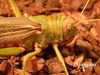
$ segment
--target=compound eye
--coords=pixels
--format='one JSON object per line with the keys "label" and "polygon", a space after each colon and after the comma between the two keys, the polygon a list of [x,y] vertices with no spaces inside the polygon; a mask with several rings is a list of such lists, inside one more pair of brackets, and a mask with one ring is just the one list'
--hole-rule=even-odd
{"label": "compound eye", "polygon": [[66,26],[68,31],[72,30],[72,24],[68,23]]}

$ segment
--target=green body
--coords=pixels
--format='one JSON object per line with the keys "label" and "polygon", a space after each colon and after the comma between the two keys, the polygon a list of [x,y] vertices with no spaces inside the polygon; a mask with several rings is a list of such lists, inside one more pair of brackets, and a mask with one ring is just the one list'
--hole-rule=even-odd
{"label": "green body", "polygon": [[64,20],[65,16],[58,15],[60,16],[54,15],[47,16],[43,15],[39,15],[41,16],[30,17],[31,20],[37,23],[40,23],[42,26],[43,34],[48,42],[51,43],[60,42],[58,41],[63,41],[63,37],[62,28],[62,21]]}
{"label": "green body", "polygon": [[[35,38],[35,42],[37,42],[43,46],[45,48],[47,48],[48,45],[52,43],[61,43],[67,40],[74,34],[75,34],[76,30],[77,29],[73,27],[71,31],[69,31],[65,28],[62,27],[63,23],[64,20],[67,19],[65,16],[59,15],[52,15],[48,16],[42,15],[38,15],[40,16],[29,17],[31,20],[42,25],[42,34],[36,36]],[[75,21],[73,19],[69,18],[70,22],[72,23]],[[65,30],[65,34],[64,32]]]}
{"label": "green body", "polygon": [[[1,24],[0,27],[0,45],[1,43],[0,47],[7,47],[19,45],[20,46],[24,44],[26,44],[26,46],[28,45],[29,47],[28,48],[32,49],[30,45],[32,45],[33,42],[36,42],[40,44],[45,48],[50,44],[52,43],[56,43],[57,41],[57,43],[62,42],[70,38],[68,37],[71,37],[72,33],[75,33],[75,28],[74,30],[69,32],[69,31],[65,34],[67,34],[67,39],[64,40],[63,29],[65,28],[62,28],[62,24],[65,18],[66,18],[65,16],[57,15],[49,15],[51,16],[39,15],[41,16],[28,17],[32,20],[30,20],[27,18],[4,18],[0,19],[1,22],[0,23]],[[33,24],[37,25],[35,24],[37,23],[40,24],[42,31],[42,33],[40,34],[36,34],[36,30],[31,29],[34,27]],[[36,23],[34,23],[35,21]],[[29,42],[30,41],[32,42]]]}
{"label": "green body", "polygon": [[[21,17],[23,18],[1,18],[0,21],[0,46],[1,48],[6,47],[12,47],[21,46],[26,45],[24,46],[28,49],[26,50],[32,50],[34,45],[34,43],[42,44],[40,45],[44,48],[47,48],[49,44],[56,43],[61,43],[67,40],[71,37],[71,35],[75,33],[76,29],[74,28],[70,31],[67,30],[65,26],[67,25],[63,25],[63,22],[67,20],[66,19],[71,22],[71,19],[73,24],[74,19],[73,21],[70,17],[69,19],[64,16],[58,15],[52,15],[48,16],[42,15],[39,16],[29,17],[29,19],[27,18]],[[41,30],[39,31],[36,29],[35,30],[35,26],[37,27],[41,27]],[[40,34],[36,33],[38,32],[40,32]]]}

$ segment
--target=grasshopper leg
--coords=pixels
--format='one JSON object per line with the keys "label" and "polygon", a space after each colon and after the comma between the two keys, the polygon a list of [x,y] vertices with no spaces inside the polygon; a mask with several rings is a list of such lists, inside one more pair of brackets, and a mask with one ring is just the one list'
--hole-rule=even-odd
{"label": "grasshopper leg", "polygon": [[34,52],[28,53],[28,54],[24,56],[23,62],[22,75],[25,75],[25,69],[27,60],[28,60],[32,57],[40,53],[42,50],[40,47],[36,47]]}
{"label": "grasshopper leg", "polygon": [[60,52],[59,53],[58,44],[54,43],[56,44],[52,44],[57,56],[59,60],[62,64],[64,68],[66,75],[70,75],[69,74],[66,67],[64,60]]}
{"label": "grasshopper leg", "polygon": [[10,56],[17,55],[25,51],[25,48],[21,47],[11,47],[9,48],[1,48],[0,51],[0,56]]}
{"label": "grasshopper leg", "polygon": [[8,0],[6,0],[6,1],[8,8],[8,16],[11,16],[12,15],[10,7]]}
{"label": "grasshopper leg", "polygon": [[17,6],[14,0],[9,0],[10,3],[12,7],[14,13],[16,17],[22,17],[22,13],[21,12]]}

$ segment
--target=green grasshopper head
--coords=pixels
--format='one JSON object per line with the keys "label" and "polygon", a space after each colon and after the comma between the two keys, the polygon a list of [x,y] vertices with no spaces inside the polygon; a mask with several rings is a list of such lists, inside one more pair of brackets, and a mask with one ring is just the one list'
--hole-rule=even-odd
{"label": "green grasshopper head", "polygon": [[81,13],[75,21],[71,18],[69,17],[68,17],[63,21],[62,26],[63,33],[64,37],[64,40],[68,40],[68,39],[72,37],[70,36],[74,36],[72,35],[76,33],[76,27],[75,26],[79,23],[76,23],[76,22],[82,14],[84,11],[89,1],[90,0],[88,0],[86,4]]}
{"label": "green grasshopper head", "polygon": [[75,26],[82,22],[89,21],[95,21],[100,20],[100,19],[95,19],[87,20],[83,20],[77,23],[76,22],[80,17],[84,11],[86,7],[89,2],[89,0],[88,0],[85,5],[82,11],[76,20],[74,21],[72,18],[68,17],[63,21],[62,26],[63,33],[64,37],[65,40],[69,39],[74,33],[75,35],[76,29],[76,27]]}
{"label": "green grasshopper head", "polygon": [[71,17],[67,17],[63,22],[62,25],[63,35],[65,40],[69,39],[72,35],[76,33],[76,29],[74,25],[75,23],[75,22]]}

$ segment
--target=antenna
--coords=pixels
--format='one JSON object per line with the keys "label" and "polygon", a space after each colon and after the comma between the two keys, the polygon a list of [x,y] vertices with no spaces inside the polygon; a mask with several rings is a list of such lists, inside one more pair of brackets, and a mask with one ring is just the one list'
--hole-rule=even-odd
{"label": "antenna", "polygon": [[86,7],[89,2],[89,0],[88,0],[85,5],[82,11],[78,17],[75,21],[74,23],[76,23],[76,22],[80,17],[84,11]]}
{"label": "antenna", "polygon": [[96,21],[100,20],[100,19],[95,19],[87,20],[83,20],[77,23],[76,22],[80,17],[84,11],[86,7],[89,2],[89,0],[88,0],[85,5],[82,11],[78,17],[75,21],[74,23],[75,23],[74,27],[75,26],[80,23],[82,22],[89,21]]}
{"label": "antenna", "polygon": [[74,25],[75,26],[80,23],[82,22],[91,21],[96,21],[100,20],[100,19],[91,19],[89,20],[83,20],[79,22]]}

